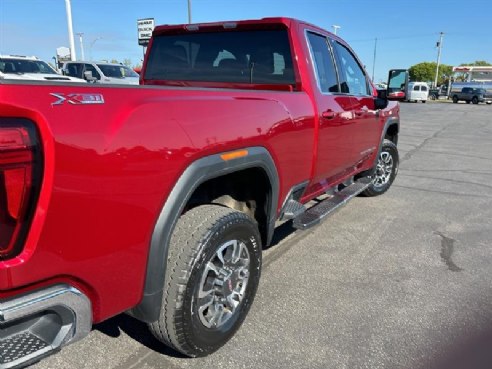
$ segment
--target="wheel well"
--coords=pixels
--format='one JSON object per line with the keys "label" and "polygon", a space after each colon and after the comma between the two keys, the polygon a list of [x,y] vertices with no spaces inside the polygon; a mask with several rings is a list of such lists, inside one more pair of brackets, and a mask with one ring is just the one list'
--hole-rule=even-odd
{"label": "wheel well", "polygon": [[398,124],[394,123],[389,126],[385,134],[385,139],[387,139],[391,141],[396,145],[398,140],[398,135],[399,131]]}
{"label": "wheel well", "polygon": [[188,200],[185,208],[185,212],[197,206],[207,204],[217,204],[237,210],[247,214],[257,222],[262,239],[263,244],[267,243],[268,221],[268,209],[270,208],[271,194],[271,186],[269,182],[267,174],[260,168],[249,168],[210,179],[199,185]]}

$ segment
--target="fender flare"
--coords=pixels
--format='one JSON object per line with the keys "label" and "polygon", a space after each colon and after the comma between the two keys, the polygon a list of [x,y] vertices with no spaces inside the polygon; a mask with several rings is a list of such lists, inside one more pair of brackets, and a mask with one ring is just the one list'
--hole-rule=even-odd
{"label": "fender flare", "polygon": [[142,321],[150,323],[158,320],[162,303],[166,270],[166,263],[170,239],[178,219],[190,197],[199,185],[210,179],[242,170],[252,168],[261,168],[268,177],[270,184],[270,189],[267,219],[267,244],[271,241],[277,217],[277,209],[279,193],[279,176],[273,159],[269,152],[263,147],[247,147],[248,156],[226,161],[221,158],[221,154],[215,154],[196,160],[187,167],[181,175],[168,196],[157,220],[151,239],[142,299],[140,303],[127,313]]}
{"label": "fender flare", "polygon": [[389,117],[385,122],[384,126],[382,130],[379,144],[377,154],[374,160],[373,168],[375,169],[377,162],[381,152],[384,139],[389,128],[391,126],[396,124],[398,133],[399,133],[400,129],[400,123],[398,118],[396,117]]}

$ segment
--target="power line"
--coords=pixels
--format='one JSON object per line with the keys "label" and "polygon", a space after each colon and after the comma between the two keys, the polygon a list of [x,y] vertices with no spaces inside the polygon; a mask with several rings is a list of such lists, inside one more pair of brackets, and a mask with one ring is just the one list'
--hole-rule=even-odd
{"label": "power line", "polygon": [[[410,35],[404,36],[405,35],[400,36],[386,37],[377,37],[379,41],[380,40],[396,40],[407,39],[418,38],[434,36],[439,33],[429,33],[427,34],[414,35]],[[352,43],[357,42],[374,42],[374,38],[369,38],[367,39],[348,40],[346,41]]]}

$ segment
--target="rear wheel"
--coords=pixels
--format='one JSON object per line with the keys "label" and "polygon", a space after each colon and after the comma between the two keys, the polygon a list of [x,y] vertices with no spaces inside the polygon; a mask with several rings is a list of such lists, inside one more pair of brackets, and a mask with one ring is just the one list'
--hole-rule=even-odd
{"label": "rear wheel", "polygon": [[453,103],[458,103],[458,98],[455,94],[452,99]]}
{"label": "rear wheel", "polygon": [[244,213],[216,205],[203,205],[190,210],[179,219],[171,239],[166,271],[165,288],[159,320],[149,325],[152,332],[160,341],[190,357],[205,356],[217,350],[231,338],[243,322],[253,301],[259,281],[261,265],[261,241],[256,222]]}
{"label": "rear wheel", "polygon": [[372,182],[366,190],[362,192],[362,195],[370,197],[380,195],[386,192],[392,184],[398,172],[399,158],[397,147],[392,141],[385,139],[383,143],[382,148],[377,161],[375,174],[373,175]]}
{"label": "rear wheel", "polygon": [[477,95],[476,97],[475,95],[472,99],[472,103],[474,104],[478,104],[479,103]]}

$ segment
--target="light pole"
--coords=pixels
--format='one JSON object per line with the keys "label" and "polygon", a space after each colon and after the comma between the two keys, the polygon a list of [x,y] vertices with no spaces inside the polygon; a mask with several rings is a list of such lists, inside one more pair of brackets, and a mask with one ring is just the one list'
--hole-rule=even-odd
{"label": "light pole", "polygon": [[444,33],[442,32],[440,32],[440,38],[438,42],[437,43],[438,51],[437,62],[435,79],[434,84],[434,88],[438,87],[437,86],[438,74],[440,61],[442,44],[443,37]]}
{"label": "light pole", "polygon": [[337,30],[341,28],[341,26],[337,25],[332,25],[333,31],[334,29],[334,34],[337,35]]}
{"label": "light pole", "polygon": [[376,58],[377,42],[377,38],[375,38],[374,49],[373,61],[372,76],[372,82],[374,82],[374,76],[375,68]]}
{"label": "light pole", "polygon": [[79,36],[79,37],[81,52],[81,60],[84,61],[85,59],[84,49],[83,42],[83,37],[84,33],[77,33],[75,34]]}
{"label": "light pole", "polygon": [[92,41],[91,42],[89,45],[89,56],[91,62],[93,60],[92,55],[92,48],[96,41],[102,38],[103,37],[98,37],[96,38]]}
{"label": "light pole", "polygon": [[74,38],[72,20],[71,9],[71,5],[70,0],[65,0],[66,8],[67,19],[68,29],[70,48],[70,56],[72,61],[76,61],[76,55]]}
{"label": "light pole", "polygon": [[188,23],[191,24],[192,22],[192,15],[191,4],[191,0],[188,0]]}

